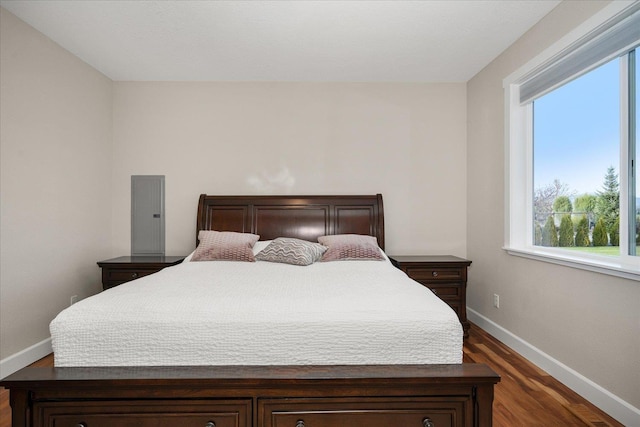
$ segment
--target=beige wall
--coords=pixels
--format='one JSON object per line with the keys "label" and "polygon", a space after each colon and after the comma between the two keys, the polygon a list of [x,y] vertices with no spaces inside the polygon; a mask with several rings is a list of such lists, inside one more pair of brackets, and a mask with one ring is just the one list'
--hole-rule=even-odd
{"label": "beige wall", "polygon": [[399,253],[448,253],[466,255],[466,107],[465,84],[164,83],[114,83],[3,9],[1,73],[2,235],[0,361],[49,338],[48,324],[74,294],[82,298],[101,290],[97,260],[130,252],[130,175],[135,174],[166,174],[167,254],[189,253],[194,247],[195,210],[199,193],[226,194],[327,194],[380,193],[384,194],[388,250]]}
{"label": "beige wall", "polygon": [[[638,408],[640,404],[640,283],[604,275],[507,255],[502,248],[504,240],[504,112],[502,80],[603,7],[607,2],[572,2],[562,3],[527,34],[468,82],[467,112],[468,116],[468,214],[467,219],[468,255],[473,261],[469,282],[468,303],[472,309]],[[493,293],[500,294],[500,309],[492,308]]]}
{"label": "beige wall", "polygon": [[[100,290],[97,260],[130,252],[130,175],[135,174],[166,174],[167,254],[181,254],[193,250],[197,194],[305,194],[383,193],[385,201],[387,248],[390,253],[449,253],[472,258],[468,300],[471,308],[639,408],[640,344],[638,340],[640,288],[636,282],[510,256],[502,250],[504,213],[504,115],[502,79],[602,7],[604,2],[565,2],[467,84],[183,83],[113,83],[10,14],[1,9],[1,103],[0,107],[1,173],[0,360],[48,338],[48,322],[69,303],[70,294],[83,297]],[[501,295],[501,309],[492,308],[492,294]]]}
{"label": "beige wall", "polygon": [[111,182],[112,82],[5,10],[0,8],[0,100],[0,178],[1,210],[0,249],[0,360],[49,338],[48,324],[58,312],[69,305],[71,294],[82,298],[100,290],[100,277],[95,261],[109,252],[111,215],[110,209]]}
{"label": "beige wall", "polygon": [[135,174],[158,174],[166,176],[166,254],[184,254],[193,250],[195,242],[195,214],[199,194],[384,194],[387,249],[390,253],[449,253],[466,256],[466,93],[464,84],[236,83],[148,83],[125,82],[114,85],[113,237],[115,255],[129,252],[130,241],[130,175]]}

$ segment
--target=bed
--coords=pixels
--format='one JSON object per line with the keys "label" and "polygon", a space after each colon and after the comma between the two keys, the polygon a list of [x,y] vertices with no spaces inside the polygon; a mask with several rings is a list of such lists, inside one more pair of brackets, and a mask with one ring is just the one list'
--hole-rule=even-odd
{"label": "bed", "polygon": [[[5,379],[2,385],[12,390],[13,426],[113,426],[117,425],[244,426],[333,426],[360,425],[387,426],[403,424],[426,426],[490,426],[493,386],[500,378],[485,365],[462,364],[462,330],[455,314],[448,306],[394,267],[384,255],[382,261],[358,261],[317,262],[305,267],[278,262],[186,262],[102,293],[66,309],[51,325],[56,361],[56,368],[27,368]],[[260,235],[260,240],[252,250],[255,254],[276,238],[293,238],[314,242],[323,235],[371,235],[384,250],[384,222],[382,196],[199,196],[196,241],[202,229]]]}

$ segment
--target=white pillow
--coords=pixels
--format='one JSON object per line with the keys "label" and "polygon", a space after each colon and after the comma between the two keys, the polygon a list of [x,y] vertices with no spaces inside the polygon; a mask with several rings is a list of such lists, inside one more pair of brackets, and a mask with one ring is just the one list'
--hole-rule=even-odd
{"label": "white pillow", "polygon": [[253,251],[254,255],[258,255],[257,254],[268,246],[268,244],[272,242],[272,240],[266,240],[264,241],[257,241],[253,247]]}

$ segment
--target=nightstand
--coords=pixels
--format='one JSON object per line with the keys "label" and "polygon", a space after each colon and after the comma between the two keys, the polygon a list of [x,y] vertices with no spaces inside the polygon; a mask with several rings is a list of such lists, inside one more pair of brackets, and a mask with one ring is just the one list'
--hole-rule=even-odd
{"label": "nightstand", "polygon": [[159,271],[167,267],[181,263],[186,256],[122,256],[98,262],[98,266],[102,269],[102,276],[103,290],[105,290],[121,284]]}
{"label": "nightstand", "polygon": [[467,319],[466,307],[467,270],[472,261],[450,255],[432,256],[402,256],[388,255],[394,264],[411,278],[425,286],[455,310],[463,327],[464,337],[468,337],[470,325]]}

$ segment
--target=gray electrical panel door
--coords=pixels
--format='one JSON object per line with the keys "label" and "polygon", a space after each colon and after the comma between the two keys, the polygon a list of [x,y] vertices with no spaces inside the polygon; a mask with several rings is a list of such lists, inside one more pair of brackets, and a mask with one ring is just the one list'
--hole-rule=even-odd
{"label": "gray electrical panel door", "polygon": [[131,181],[131,255],[165,255],[165,226],[164,203],[164,176],[152,175],[133,175]]}

